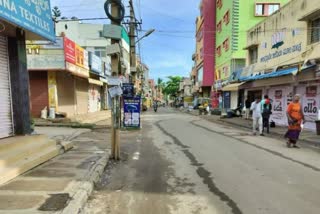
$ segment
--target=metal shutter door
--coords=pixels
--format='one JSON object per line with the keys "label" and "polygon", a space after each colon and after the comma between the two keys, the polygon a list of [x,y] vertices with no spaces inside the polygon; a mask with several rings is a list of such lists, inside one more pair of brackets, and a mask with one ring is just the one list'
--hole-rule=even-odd
{"label": "metal shutter door", "polygon": [[88,91],[88,85],[89,87],[88,80],[86,79],[81,79],[77,78],[76,81],[76,89],[77,107],[77,113],[80,114],[87,114],[88,112]]}
{"label": "metal shutter door", "polygon": [[37,118],[41,116],[41,111],[46,107],[48,107],[49,100],[48,95],[48,81],[47,72],[45,71],[36,71],[32,72],[29,72],[30,84],[30,88],[31,106],[31,110],[32,116],[37,117]]}
{"label": "metal shutter door", "polygon": [[9,65],[8,51],[7,38],[5,37],[0,36],[0,122],[1,120],[0,127],[0,138],[8,137],[13,135],[12,111],[11,100],[10,80]]}

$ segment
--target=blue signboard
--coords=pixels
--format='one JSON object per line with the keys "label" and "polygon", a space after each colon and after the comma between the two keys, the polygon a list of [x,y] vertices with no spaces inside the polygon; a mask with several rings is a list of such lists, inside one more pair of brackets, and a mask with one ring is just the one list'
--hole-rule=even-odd
{"label": "blue signboard", "polygon": [[89,52],[89,63],[90,71],[99,75],[103,76],[102,71],[103,71],[102,66],[102,62],[101,58],[100,58],[93,53],[91,52]]}
{"label": "blue signboard", "polygon": [[139,97],[125,97],[123,98],[124,108],[124,117],[123,124],[124,122],[124,127],[139,128],[140,126],[140,114],[141,98]]}
{"label": "blue signboard", "polygon": [[19,26],[20,27],[30,31],[46,39],[53,41],[55,40],[54,24],[52,19],[51,14],[50,0],[36,0],[38,1],[30,0],[0,0],[0,18]]}

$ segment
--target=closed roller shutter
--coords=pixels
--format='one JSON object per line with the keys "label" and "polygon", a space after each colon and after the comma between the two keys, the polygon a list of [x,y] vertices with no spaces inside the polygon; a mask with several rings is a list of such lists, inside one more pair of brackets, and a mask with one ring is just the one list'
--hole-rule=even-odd
{"label": "closed roller shutter", "polygon": [[80,114],[84,114],[88,113],[88,90],[89,84],[87,79],[76,78],[76,89],[77,107],[77,113]]}
{"label": "closed roller shutter", "polygon": [[7,38],[5,37],[0,36],[0,122],[1,120],[0,127],[0,138],[8,137],[13,135],[13,127],[11,99],[10,81],[9,64]]}
{"label": "closed roller shutter", "polygon": [[71,117],[75,115],[76,111],[75,110],[75,89],[74,91],[75,86],[74,79],[72,75],[66,72],[57,72],[57,84],[58,104],[58,108],[59,112],[66,113],[67,117]]}
{"label": "closed roller shutter", "polygon": [[40,71],[35,72],[35,71],[29,73],[30,83],[30,88],[31,108],[31,112],[33,117],[40,117],[41,115],[41,110],[42,110],[46,107],[48,107],[49,98],[48,97],[48,80],[47,73],[46,71],[40,72]]}
{"label": "closed roller shutter", "polygon": [[100,86],[94,85],[95,84],[90,84],[89,87],[89,112],[95,112],[100,111]]}

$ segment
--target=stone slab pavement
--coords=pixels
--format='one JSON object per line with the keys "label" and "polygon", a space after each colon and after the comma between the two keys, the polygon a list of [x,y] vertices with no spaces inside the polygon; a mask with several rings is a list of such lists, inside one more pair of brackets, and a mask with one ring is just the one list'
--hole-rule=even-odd
{"label": "stone slab pavement", "polygon": [[89,131],[87,130],[81,130],[50,128],[49,135],[48,130],[42,129],[36,130],[40,133],[47,133],[50,137],[55,138],[63,136],[62,139],[68,139],[72,141],[74,148],[63,154],[43,164],[5,184],[0,187],[0,214],[5,213],[16,214],[52,213],[64,213],[69,214],[74,213],[78,213],[87,200],[94,188],[94,183],[98,181],[107,164],[110,150],[110,129],[101,129]]}

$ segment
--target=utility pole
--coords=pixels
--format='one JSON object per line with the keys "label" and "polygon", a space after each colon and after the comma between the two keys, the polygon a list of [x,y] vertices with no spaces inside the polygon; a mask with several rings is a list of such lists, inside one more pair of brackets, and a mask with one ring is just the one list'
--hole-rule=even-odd
{"label": "utility pole", "polygon": [[136,35],[135,36],[136,25],[136,21],[134,9],[133,2],[133,0],[129,0],[130,14],[129,32],[130,40],[130,65],[131,69],[130,70],[132,77],[132,83],[135,84],[136,80],[136,74],[137,70],[136,65],[136,43],[135,39]]}
{"label": "utility pole", "polygon": [[[111,135],[111,158],[115,160],[120,160],[120,110],[121,112],[120,105],[120,96],[115,96],[117,97],[112,98],[112,114]],[[121,72],[120,59],[121,54],[116,54],[118,55],[113,55],[111,59],[112,67],[112,71],[115,71],[115,76],[118,78]],[[120,12],[119,5],[112,3],[111,6],[111,13],[113,17],[118,17]],[[119,44],[119,40],[111,39],[111,44]],[[117,22],[113,21],[111,21],[111,25],[112,24],[120,26],[121,24]],[[120,48],[120,52],[122,51]]]}

